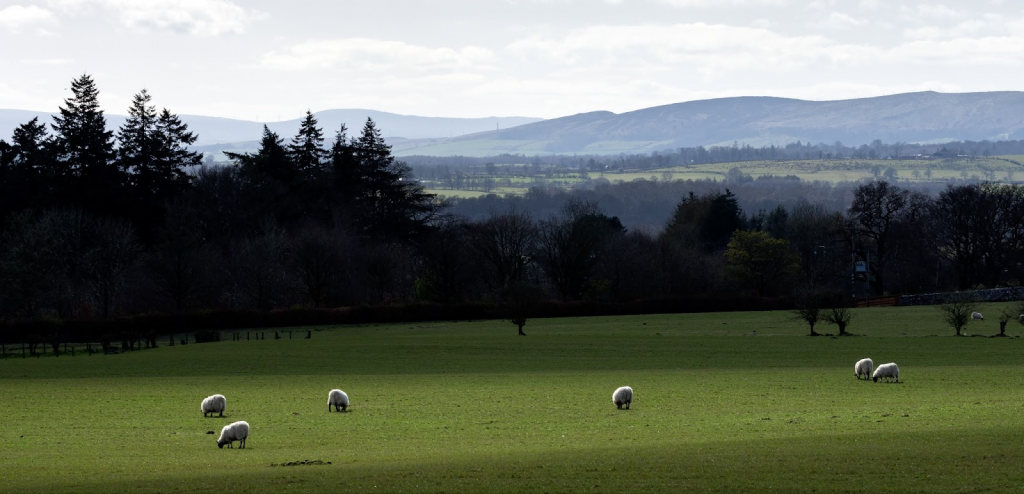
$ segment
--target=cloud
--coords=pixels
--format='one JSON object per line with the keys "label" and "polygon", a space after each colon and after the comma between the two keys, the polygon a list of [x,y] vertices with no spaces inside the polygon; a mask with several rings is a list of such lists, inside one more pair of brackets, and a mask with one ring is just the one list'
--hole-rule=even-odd
{"label": "cloud", "polygon": [[833,29],[850,29],[860,27],[868,23],[863,20],[854,18],[848,14],[840,12],[832,12],[826,20],[817,23],[817,26]]}
{"label": "cloud", "polygon": [[674,7],[685,8],[702,8],[723,7],[728,8],[738,6],[759,6],[780,7],[789,5],[790,0],[656,0],[660,3]]}
{"label": "cloud", "polygon": [[675,70],[681,67],[711,75],[729,72],[746,72],[758,69],[780,70],[829,63],[851,62],[862,56],[863,47],[838,44],[822,36],[785,36],[763,28],[696,23],[671,25],[597,26],[571,32],[559,38],[532,36],[515,41],[506,47],[507,52],[524,60],[543,60],[556,65],[585,68],[614,68],[655,71]]}
{"label": "cloud", "polygon": [[0,26],[16,32],[23,28],[43,24],[55,23],[56,18],[52,12],[34,5],[25,6],[17,5],[13,5],[0,10]]}
{"label": "cloud", "polygon": [[352,69],[360,72],[415,73],[464,70],[472,68],[486,68],[495,56],[489,49],[471,46],[458,49],[443,47],[436,48],[414,45],[399,41],[387,41],[364,38],[349,39],[313,40],[270,52],[263,56],[261,65],[268,68],[284,70],[335,69]]}
{"label": "cloud", "polygon": [[253,21],[267,18],[266,14],[261,12],[244,8],[229,0],[55,0],[54,4],[59,6],[66,14],[74,15],[87,8],[97,8],[109,11],[115,14],[122,25],[138,31],[168,31],[177,33],[204,36],[216,36],[224,34],[242,34]]}

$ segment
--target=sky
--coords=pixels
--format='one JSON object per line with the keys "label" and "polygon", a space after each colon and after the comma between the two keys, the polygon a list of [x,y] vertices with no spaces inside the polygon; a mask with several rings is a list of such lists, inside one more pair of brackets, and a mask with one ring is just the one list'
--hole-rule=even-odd
{"label": "sky", "polygon": [[70,81],[87,72],[98,83],[103,110],[124,115],[134,94],[146,88],[157,106],[177,113],[265,121],[296,119],[308,111],[356,107],[409,115],[452,117],[523,116],[549,118],[601,110],[619,113],[686,101],[735,96],[775,96],[815,100],[837,100],[919,91],[958,92],[1020,90],[1024,84],[1024,3],[1008,0],[949,0],[942,2],[883,0],[435,0],[250,0],[0,0],[0,108],[55,112],[70,95]]}

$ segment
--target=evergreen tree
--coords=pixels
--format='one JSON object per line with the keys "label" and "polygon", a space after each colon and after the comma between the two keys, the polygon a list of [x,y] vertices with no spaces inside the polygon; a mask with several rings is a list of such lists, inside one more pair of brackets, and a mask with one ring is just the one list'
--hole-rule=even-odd
{"label": "evergreen tree", "polygon": [[249,204],[249,208],[255,218],[267,217],[275,218],[280,225],[287,227],[295,224],[302,216],[301,198],[292,193],[293,187],[301,178],[295,171],[281,138],[265,125],[258,152],[254,153],[224,153],[238,164],[243,187],[243,201]]}
{"label": "evergreen tree", "polygon": [[299,173],[308,177],[318,173],[331,152],[323,148],[324,138],[322,129],[317,126],[318,122],[312,113],[308,109],[306,115],[302,122],[298,134],[292,139],[292,143],[287,146],[290,159]]}
{"label": "evergreen tree", "polygon": [[26,208],[47,206],[52,197],[45,174],[51,172],[52,164],[49,151],[49,139],[45,125],[39,122],[37,117],[19,126],[14,130],[11,144],[0,140],[0,216],[4,216],[8,213]]}
{"label": "evergreen tree", "polygon": [[117,166],[113,145],[113,132],[106,130],[106,120],[97,100],[99,92],[92,78],[86,73],[73,81],[71,86],[73,97],[65,100],[65,106],[59,109],[60,115],[55,115],[52,127],[54,131],[53,148],[55,152],[57,164],[55,177],[62,196],[72,205],[77,205],[87,210],[103,214],[115,214],[121,211],[126,177],[124,171]]}
{"label": "evergreen tree", "polygon": [[355,177],[357,185],[355,193],[355,204],[358,216],[357,221],[365,234],[376,237],[395,240],[408,239],[418,234],[438,207],[433,203],[434,195],[425,193],[422,187],[412,177],[411,168],[403,162],[396,161],[391,153],[391,146],[386,143],[372,119],[368,118],[360,136],[354,141]]}
{"label": "evergreen tree", "polygon": [[329,159],[333,190],[335,197],[335,202],[343,206],[351,206],[355,201],[358,191],[358,163],[355,158],[354,151],[354,143],[349,142],[347,136],[347,128],[345,124],[341,124],[330,150]]}
{"label": "evergreen tree", "polygon": [[148,238],[153,230],[162,222],[165,205],[179,195],[190,184],[185,168],[198,165],[201,161],[201,154],[188,150],[186,146],[195,142],[196,138],[178,118],[166,109],[158,114],[147,91],[144,89],[133,98],[128,118],[118,132],[118,165],[128,174],[132,205],[131,211],[144,238]]}

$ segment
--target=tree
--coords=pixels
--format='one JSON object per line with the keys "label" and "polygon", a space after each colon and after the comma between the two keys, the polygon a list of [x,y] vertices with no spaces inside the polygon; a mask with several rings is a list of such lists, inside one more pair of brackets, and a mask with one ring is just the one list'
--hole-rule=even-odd
{"label": "tree", "polygon": [[518,327],[518,335],[522,336],[526,335],[523,328],[527,322],[529,316],[541,299],[538,287],[526,282],[517,282],[509,285],[502,289],[500,296],[501,305],[505,319]]}
{"label": "tree", "polygon": [[970,295],[962,293],[958,293],[949,298],[947,302],[938,306],[939,311],[942,313],[944,321],[955,329],[957,336],[961,336],[961,330],[968,324],[975,309],[976,301],[974,297]]}
{"label": "tree", "polygon": [[148,270],[152,281],[158,293],[170,300],[176,312],[182,312],[193,307],[200,300],[204,289],[212,280],[211,272],[218,256],[216,251],[204,240],[198,213],[189,203],[179,202],[169,207],[163,227],[157,232],[156,241],[148,258]]}
{"label": "tree", "polygon": [[847,335],[846,329],[852,320],[853,318],[853,313],[849,308],[843,307],[833,307],[825,310],[824,321],[830,324],[834,324],[838,327],[840,336]]}
{"label": "tree", "polygon": [[58,187],[65,192],[68,203],[99,214],[115,215],[121,213],[124,203],[124,190],[127,180],[125,171],[117,166],[113,145],[113,132],[106,130],[106,120],[98,102],[98,90],[90,75],[85,74],[71,83],[73,96],[65,100],[65,104],[53,118],[54,137],[52,141],[55,154]]}
{"label": "tree", "polygon": [[419,240],[417,244],[423,269],[417,281],[416,290],[418,298],[439,303],[451,303],[460,301],[473,287],[472,259],[469,243],[470,234],[469,227],[464,219],[452,216],[441,216],[435,220],[433,225]]}
{"label": "tree", "polygon": [[529,267],[532,263],[538,237],[537,228],[531,216],[515,209],[511,209],[507,212],[493,217],[476,226],[472,235],[471,243],[480,267],[478,273],[483,283],[494,293],[501,293],[511,286],[520,284],[527,280]]}
{"label": "tree", "polygon": [[14,130],[10,144],[0,140],[0,217],[6,217],[9,212],[34,207],[42,207],[50,205],[53,200],[53,192],[50,188],[52,181],[49,177],[53,170],[50,139],[45,126],[35,117],[28,122],[19,126]]}
{"label": "tree", "polygon": [[921,195],[915,194],[885,181],[874,181],[857,187],[854,192],[854,199],[849,212],[855,232],[858,236],[867,240],[873,248],[876,267],[873,286],[875,293],[883,293],[886,286],[884,277],[891,250],[890,239],[893,229],[901,223],[912,223],[918,219],[927,204],[927,199]]}
{"label": "tree", "polygon": [[603,214],[595,202],[585,201],[573,198],[563,206],[561,216],[553,216],[540,224],[538,256],[539,261],[545,272],[564,300],[580,298],[588,287],[594,270],[602,260],[609,243],[614,236],[623,234],[624,229],[617,217],[609,217]]}
{"label": "tree", "polygon": [[91,238],[95,243],[85,260],[87,285],[90,289],[100,314],[104,319],[111,318],[128,293],[131,277],[137,264],[141,248],[133,229],[128,222],[110,219],[100,219],[95,224],[95,229]]}
{"label": "tree", "polygon": [[813,287],[806,287],[801,290],[796,299],[796,307],[793,311],[794,318],[799,321],[806,323],[810,329],[810,336],[819,336],[820,334],[815,331],[814,327],[821,318],[822,314],[823,298],[823,294],[817,289]]}
{"label": "tree", "polygon": [[315,308],[325,307],[339,290],[344,280],[350,278],[345,271],[344,255],[349,248],[347,240],[340,232],[315,225],[309,225],[290,239],[289,257],[290,263],[306,299]]}
{"label": "tree", "polygon": [[957,284],[959,289],[967,289],[973,286],[980,276],[982,269],[982,262],[987,245],[986,238],[990,235],[988,231],[995,213],[993,209],[994,203],[977,185],[971,184],[955,186],[950,183],[931,205],[933,239],[939,247],[938,251],[951,262],[957,274]]}
{"label": "tree", "polygon": [[732,236],[725,254],[728,272],[741,286],[753,288],[755,295],[760,296],[773,293],[776,285],[788,277],[794,276],[800,271],[796,256],[790,251],[789,241],[771,238],[766,232],[753,232],[735,231]]}
{"label": "tree", "polygon": [[732,233],[740,228],[743,222],[742,212],[733,194],[727,188],[725,193],[710,193],[704,196],[698,197],[692,192],[678,204],[663,234],[682,245],[694,245],[707,252],[721,251],[727,244]]}
{"label": "tree", "polygon": [[351,143],[355,162],[355,188],[356,224],[370,237],[387,240],[408,240],[421,233],[426,224],[440,207],[434,203],[435,195],[426,193],[421,185],[413,179],[411,169],[406,163],[395,160],[391,153],[391,146],[387,144],[372,119],[368,118],[359,137]]}
{"label": "tree", "polygon": [[331,152],[323,148],[324,140],[323,131],[318,127],[318,123],[311,111],[307,110],[306,116],[301,122],[299,131],[287,148],[288,155],[298,172],[308,177],[312,176],[320,169]]}
{"label": "tree", "polygon": [[178,197],[191,184],[186,169],[201,164],[201,155],[186,148],[195,142],[196,137],[178,117],[165,108],[159,114],[151,103],[152,98],[144,88],[140,93],[135,95],[126,120],[119,130],[117,137],[119,145],[117,151],[119,167],[126,172],[131,192],[133,215],[145,239],[151,238],[151,231],[162,222],[166,204]]}

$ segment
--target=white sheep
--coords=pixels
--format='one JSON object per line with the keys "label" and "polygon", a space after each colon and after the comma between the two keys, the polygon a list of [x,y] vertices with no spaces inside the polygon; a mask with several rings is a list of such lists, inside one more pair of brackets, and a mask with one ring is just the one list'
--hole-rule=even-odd
{"label": "white sheep", "polygon": [[339,389],[334,389],[329,392],[328,409],[330,413],[332,405],[337,412],[340,406],[340,411],[345,412],[349,404],[349,397],[345,392]]}
{"label": "white sheep", "polygon": [[873,369],[873,363],[872,359],[868,358],[864,358],[856,362],[855,367],[855,375],[857,379],[861,379],[861,375],[866,380],[871,378],[871,376]]}
{"label": "white sheep", "polygon": [[875,370],[872,376],[872,380],[877,383],[879,379],[891,379],[895,382],[898,382],[899,370],[897,364],[894,363],[880,364]]}
{"label": "white sheep", "polygon": [[220,394],[215,394],[204,399],[201,404],[201,410],[205,417],[209,414],[218,413],[221,418],[226,408],[226,398]]}
{"label": "white sheep", "polygon": [[984,318],[982,314],[978,312],[973,312],[971,315],[972,319],[977,320],[984,320]]}
{"label": "white sheep", "polygon": [[612,399],[614,404],[616,405],[618,409],[622,409],[623,404],[628,411],[633,399],[633,389],[627,385],[616,389],[613,393]]}
{"label": "white sheep", "polygon": [[249,434],[249,424],[244,421],[237,421],[222,428],[220,437],[217,441],[218,447],[222,449],[226,443],[229,448],[233,448],[233,441],[240,441],[240,449],[244,449],[246,444],[246,440]]}
{"label": "white sheep", "polygon": [[1021,324],[1024,324],[1024,314],[1020,314],[1019,316],[1019,320]]}

